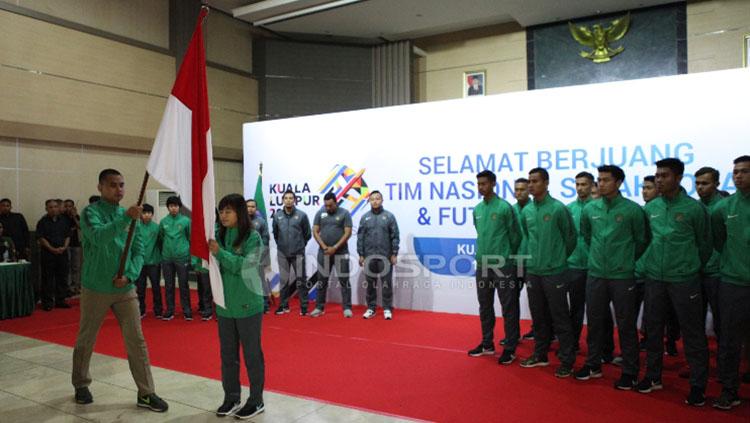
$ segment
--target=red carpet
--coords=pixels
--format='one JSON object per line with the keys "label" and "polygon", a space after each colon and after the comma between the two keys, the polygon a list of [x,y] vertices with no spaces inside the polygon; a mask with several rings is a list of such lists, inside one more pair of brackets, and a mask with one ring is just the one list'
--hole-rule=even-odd
{"label": "red carpet", "polygon": [[[745,402],[731,412],[722,412],[707,406],[699,409],[686,406],[683,401],[689,389],[687,381],[676,376],[685,363],[684,358],[665,357],[664,390],[647,395],[613,390],[612,384],[619,375],[619,367],[604,366],[604,378],[583,383],[572,379],[558,380],[553,375],[557,359],[550,353],[551,367],[522,370],[517,361],[511,366],[498,366],[495,357],[469,358],[465,351],[476,345],[480,337],[478,317],[464,315],[396,310],[392,321],[385,321],[380,310],[374,320],[361,319],[362,308],[355,308],[354,319],[344,319],[339,304],[328,305],[325,316],[317,319],[300,318],[297,306],[287,316],[266,315],[263,328],[263,341],[266,363],[266,388],[271,391],[319,400],[380,413],[433,421],[507,422],[516,421],[615,421],[750,422],[749,387],[745,384],[739,392]],[[180,314],[171,322],[157,321],[150,313],[142,322],[152,362],[156,366],[220,380],[218,336],[215,322],[183,321]],[[73,347],[78,325],[78,307],[69,310],[37,311],[28,318],[0,321],[0,330]],[[116,321],[110,314],[99,334],[96,352],[124,358],[125,352]],[[718,395],[720,386],[712,376],[708,391],[709,401]],[[526,341],[518,348],[519,358],[528,356],[534,343]],[[502,325],[499,319],[495,332],[502,338]],[[577,365],[582,364],[583,356],[579,355]]]}

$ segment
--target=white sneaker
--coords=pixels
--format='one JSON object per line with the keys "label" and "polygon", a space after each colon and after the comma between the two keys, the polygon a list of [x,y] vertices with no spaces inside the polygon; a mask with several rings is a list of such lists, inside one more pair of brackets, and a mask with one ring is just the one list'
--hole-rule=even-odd
{"label": "white sneaker", "polygon": [[392,320],[392,311],[390,310],[384,310],[384,316],[385,320]]}
{"label": "white sneaker", "polygon": [[351,318],[353,315],[352,311],[349,309],[345,309],[343,312],[344,317],[347,318]]}
{"label": "white sneaker", "polygon": [[321,316],[325,314],[324,310],[323,310],[316,308],[310,313],[310,317],[316,318]]}
{"label": "white sneaker", "polygon": [[372,318],[376,314],[375,310],[371,309],[368,309],[363,315],[363,317],[364,319],[368,319]]}

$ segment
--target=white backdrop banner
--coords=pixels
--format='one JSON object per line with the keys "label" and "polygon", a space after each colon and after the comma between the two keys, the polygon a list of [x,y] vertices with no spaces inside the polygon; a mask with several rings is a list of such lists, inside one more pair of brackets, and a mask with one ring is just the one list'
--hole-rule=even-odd
{"label": "white backdrop banner", "polygon": [[[721,171],[721,189],[733,193],[732,159],[750,152],[750,70],[736,70],[551,89],[244,124],[245,196],[254,196],[259,161],[264,164],[263,191],[270,215],[281,208],[283,191],[291,188],[298,196],[298,205],[312,220],[326,192],[333,190],[353,216],[355,234],[350,241],[354,303],[364,303],[363,277],[356,261],[356,231],[361,217],[369,208],[366,197],[373,189],[383,192],[384,208],[396,215],[401,233],[400,259],[394,279],[394,307],[399,308],[478,314],[473,272],[474,232],[471,210],[479,202],[475,174],[487,168],[498,175],[497,194],[513,204],[513,181],[537,166],[549,169],[551,195],[567,204],[576,198],[574,176],[584,170],[595,175],[598,164],[620,165],[627,173],[622,195],[639,202],[642,177],[654,173],[656,160],[674,156],[686,162],[685,189],[695,197],[693,173],[702,166],[712,166]],[[308,243],[308,276],[316,269],[317,243]],[[329,301],[341,301],[335,282],[329,290]],[[523,294],[523,316],[529,317]],[[275,257],[275,246],[272,241],[270,257]]]}

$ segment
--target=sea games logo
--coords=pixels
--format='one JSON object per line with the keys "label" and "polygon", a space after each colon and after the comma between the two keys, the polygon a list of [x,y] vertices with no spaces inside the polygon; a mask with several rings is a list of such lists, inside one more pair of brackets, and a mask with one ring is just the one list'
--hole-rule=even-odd
{"label": "sea games logo", "polygon": [[333,192],[336,196],[336,200],[339,206],[348,209],[352,217],[367,203],[370,191],[363,177],[365,169],[357,171],[345,165],[340,165],[336,164],[331,170],[326,180],[321,186],[319,190],[320,194],[324,195],[329,192]]}
{"label": "sea games logo", "polygon": [[278,211],[283,209],[283,193],[290,190],[295,194],[297,207],[320,207],[323,203],[323,196],[329,192],[333,192],[339,206],[347,208],[353,217],[366,203],[369,197],[369,188],[362,177],[366,169],[357,171],[344,165],[335,165],[316,194],[312,192],[309,183],[278,183],[269,185],[269,209],[271,218]]}

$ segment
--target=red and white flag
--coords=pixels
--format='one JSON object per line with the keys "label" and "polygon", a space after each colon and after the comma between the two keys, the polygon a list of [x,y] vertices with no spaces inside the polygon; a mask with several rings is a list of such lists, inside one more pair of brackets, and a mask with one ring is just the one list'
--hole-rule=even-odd
{"label": "red and white flag", "polygon": [[203,266],[208,268],[214,300],[217,305],[224,307],[224,290],[218,264],[208,249],[208,240],[215,237],[215,193],[212,148],[207,91],[205,55],[202,26],[204,18],[208,12],[204,7],[201,12],[194,32],[170,95],[164,113],[146,169],[153,178],[179,195],[183,204],[192,211],[192,226],[190,244],[190,254],[203,260]]}

